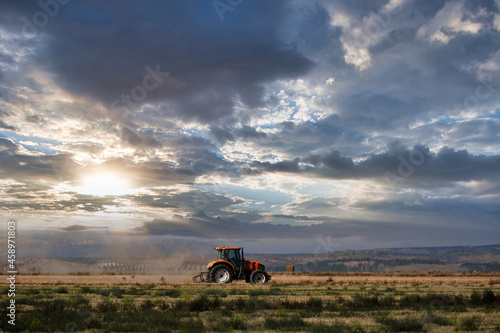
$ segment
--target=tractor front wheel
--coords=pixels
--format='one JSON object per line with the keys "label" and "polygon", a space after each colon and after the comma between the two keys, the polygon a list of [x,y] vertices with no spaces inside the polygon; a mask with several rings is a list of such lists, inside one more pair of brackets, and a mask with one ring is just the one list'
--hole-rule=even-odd
{"label": "tractor front wheel", "polygon": [[211,281],[217,283],[231,283],[233,279],[233,275],[232,270],[230,266],[225,264],[219,264],[211,268],[210,275]]}
{"label": "tractor front wheel", "polygon": [[264,270],[260,269],[253,271],[252,274],[250,276],[250,282],[253,283],[258,284],[262,284],[267,282],[270,280],[270,276]]}

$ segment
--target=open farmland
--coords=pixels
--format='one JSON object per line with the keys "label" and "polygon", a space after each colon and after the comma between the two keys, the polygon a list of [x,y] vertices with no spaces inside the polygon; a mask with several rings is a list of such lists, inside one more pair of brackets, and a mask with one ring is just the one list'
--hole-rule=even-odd
{"label": "open farmland", "polygon": [[[274,274],[272,282],[265,285],[251,285],[241,282],[226,285],[181,283],[182,276],[130,275],[18,275],[16,296],[17,312],[16,331],[53,331],[192,332],[269,331],[326,332],[385,332],[418,331],[438,332],[471,331],[493,332],[500,331],[500,274],[443,274],[395,273],[391,274],[322,274]],[[6,318],[7,286],[3,283],[1,315]],[[1,330],[13,330],[3,320]]]}

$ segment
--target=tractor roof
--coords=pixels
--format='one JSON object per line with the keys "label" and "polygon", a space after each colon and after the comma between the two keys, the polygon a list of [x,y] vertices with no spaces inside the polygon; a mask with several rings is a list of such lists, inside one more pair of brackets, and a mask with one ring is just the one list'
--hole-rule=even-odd
{"label": "tractor roof", "polygon": [[217,247],[214,249],[219,250],[223,250],[227,249],[232,250],[238,250],[242,248],[239,247]]}

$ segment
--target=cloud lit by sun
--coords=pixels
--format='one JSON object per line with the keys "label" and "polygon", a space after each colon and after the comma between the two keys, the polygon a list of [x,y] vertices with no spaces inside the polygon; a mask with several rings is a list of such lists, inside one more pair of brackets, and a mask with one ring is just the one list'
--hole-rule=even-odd
{"label": "cloud lit by sun", "polygon": [[90,195],[97,196],[118,196],[130,193],[130,186],[128,182],[124,179],[122,179],[115,175],[111,174],[96,174],[83,178],[82,182],[82,186],[76,188],[76,191],[80,194]]}

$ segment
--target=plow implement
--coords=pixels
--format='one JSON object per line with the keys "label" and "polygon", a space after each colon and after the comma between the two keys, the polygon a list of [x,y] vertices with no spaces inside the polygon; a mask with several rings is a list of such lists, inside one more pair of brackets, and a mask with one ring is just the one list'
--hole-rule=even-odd
{"label": "plow implement", "polygon": [[209,272],[201,272],[201,273],[195,276],[193,276],[192,281],[196,283],[205,283],[210,282],[209,277]]}

